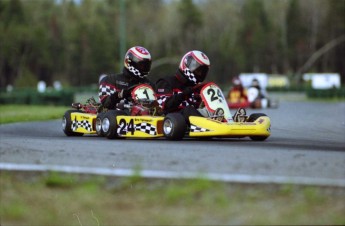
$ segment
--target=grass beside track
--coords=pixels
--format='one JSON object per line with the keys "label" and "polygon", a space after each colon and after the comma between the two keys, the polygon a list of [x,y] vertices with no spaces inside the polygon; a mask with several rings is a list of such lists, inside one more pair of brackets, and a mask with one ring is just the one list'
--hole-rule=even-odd
{"label": "grass beside track", "polygon": [[47,120],[63,118],[62,117],[65,111],[69,109],[69,107],[57,106],[43,106],[23,105],[0,105],[0,124],[10,123],[17,122],[42,121]]}
{"label": "grass beside track", "polygon": [[345,224],[345,205],[344,201],[345,189],[341,188],[283,185],[250,185],[214,182],[202,178],[193,180],[152,180],[144,179],[137,175],[126,178],[63,174],[59,173],[23,173],[2,171],[0,175],[0,195],[1,199],[0,212],[0,225],[7,225],[149,225],[294,225],[328,225]]}

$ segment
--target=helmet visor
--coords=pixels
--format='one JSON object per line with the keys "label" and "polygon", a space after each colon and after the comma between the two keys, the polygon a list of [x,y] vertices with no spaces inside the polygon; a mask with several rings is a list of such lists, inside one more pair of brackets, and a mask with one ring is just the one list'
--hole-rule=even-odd
{"label": "helmet visor", "polygon": [[144,75],[146,75],[150,72],[151,66],[151,60],[147,59],[141,59],[136,56],[133,54],[131,55],[132,59],[132,63],[131,61],[132,66],[133,66],[138,70]]}
{"label": "helmet visor", "polygon": [[201,64],[191,56],[190,55],[187,59],[187,61],[186,65],[189,69],[195,76],[197,80],[197,82],[203,82],[205,79],[207,75],[209,70],[209,66],[204,64]]}
{"label": "helmet visor", "polygon": [[195,70],[201,66],[201,64],[199,64],[192,56],[188,56],[190,57],[187,59],[187,67],[188,67],[190,71],[194,72]]}
{"label": "helmet visor", "polygon": [[197,82],[203,82],[205,79],[208,73],[209,69],[209,67],[205,65],[202,65],[200,66],[193,71],[192,71],[195,76],[197,80]]}
{"label": "helmet visor", "polygon": [[151,66],[151,61],[146,59],[145,59],[141,61],[137,63],[136,63],[135,67],[143,74],[146,75],[150,72]]}

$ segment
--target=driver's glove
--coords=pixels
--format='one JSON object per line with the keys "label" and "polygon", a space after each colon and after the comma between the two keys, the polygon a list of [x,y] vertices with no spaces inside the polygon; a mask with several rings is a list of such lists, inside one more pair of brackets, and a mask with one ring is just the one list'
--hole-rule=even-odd
{"label": "driver's glove", "polygon": [[189,98],[193,92],[193,91],[192,87],[186,87],[182,92],[175,95],[178,102],[180,103],[185,100],[189,99]]}
{"label": "driver's glove", "polygon": [[186,87],[182,92],[185,98],[188,98],[193,92],[193,91],[192,87]]}
{"label": "driver's glove", "polygon": [[123,99],[127,99],[131,97],[131,92],[130,91],[126,89],[122,89],[119,93],[118,91],[118,98]]}

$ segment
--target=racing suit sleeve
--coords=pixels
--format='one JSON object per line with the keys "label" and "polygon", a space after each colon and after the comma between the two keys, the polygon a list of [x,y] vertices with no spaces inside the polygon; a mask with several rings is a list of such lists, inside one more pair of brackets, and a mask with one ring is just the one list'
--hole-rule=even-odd
{"label": "racing suit sleeve", "polygon": [[110,109],[115,109],[116,107],[116,105],[120,100],[118,93],[119,91],[115,86],[109,83],[101,81],[99,88],[99,99],[103,107]]}
{"label": "racing suit sleeve", "polygon": [[177,111],[182,102],[186,99],[187,93],[190,91],[183,92],[177,93],[179,94],[174,94],[174,91],[169,82],[163,79],[161,79],[157,81],[156,85],[156,89],[157,99],[160,106],[163,110],[165,114],[166,113]]}

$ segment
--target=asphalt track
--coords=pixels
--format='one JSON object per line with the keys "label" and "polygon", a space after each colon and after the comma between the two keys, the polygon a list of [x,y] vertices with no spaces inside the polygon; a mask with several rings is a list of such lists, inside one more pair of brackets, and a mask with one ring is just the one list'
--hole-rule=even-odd
{"label": "asphalt track", "polygon": [[330,103],[322,102],[299,102],[283,101],[277,109],[247,110],[247,114],[261,112],[267,114],[271,119],[271,130],[272,134],[265,142],[253,142],[249,138],[235,139],[218,139],[204,140],[186,139],[177,142],[160,139],[151,140],[131,139],[109,140],[98,136],[66,137],[62,131],[60,120],[41,122],[19,123],[0,125],[0,170],[55,170],[67,172],[101,174],[119,176],[131,175],[134,169],[140,169],[141,175],[147,177],[174,178],[204,176],[214,180],[247,183],[290,183],[316,185],[337,186],[345,187],[345,102]]}

